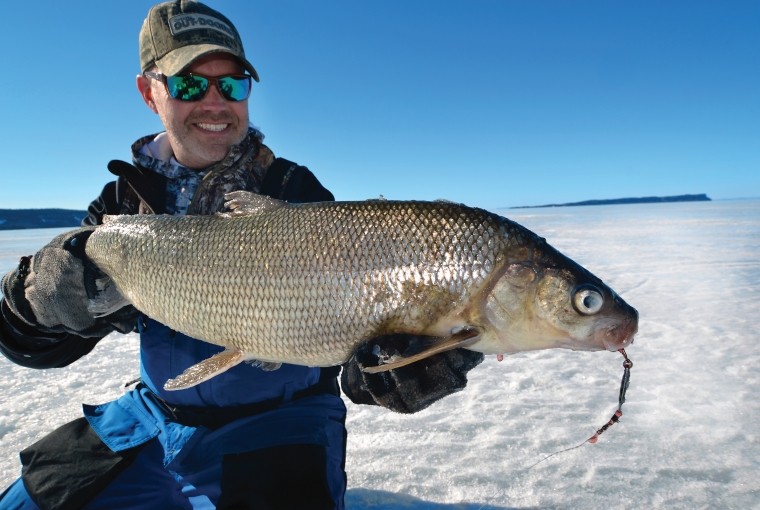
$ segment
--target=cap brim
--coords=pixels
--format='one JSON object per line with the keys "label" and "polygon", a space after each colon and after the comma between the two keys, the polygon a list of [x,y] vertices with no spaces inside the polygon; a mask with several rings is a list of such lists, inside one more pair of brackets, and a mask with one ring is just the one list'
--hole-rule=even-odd
{"label": "cap brim", "polygon": [[232,55],[238,59],[245,70],[249,72],[255,81],[259,83],[259,77],[253,66],[236,52],[227,47],[213,44],[202,44],[185,46],[174,50],[155,62],[162,73],[168,76],[176,75],[197,59],[209,54],[221,52]]}

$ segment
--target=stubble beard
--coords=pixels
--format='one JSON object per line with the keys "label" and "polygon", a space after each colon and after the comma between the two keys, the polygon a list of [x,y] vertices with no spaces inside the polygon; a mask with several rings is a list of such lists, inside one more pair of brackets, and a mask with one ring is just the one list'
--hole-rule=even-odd
{"label": "stubble beard", "polygon": [[[198,169],[206,168],[224,159],[231,147],[242,142],[247,134],[248,126],[241,123],[240,119],[228,114],[223,114],[216,116],[205,114],[204,115],[190,116],[184,122],[171,130],[166,130],[176,154],[179,153],[190,157],[190,161],[179,162]],[[194,124],[203,122],[216,123],[230,123],[228,136],[220,137],[204,136]]]}

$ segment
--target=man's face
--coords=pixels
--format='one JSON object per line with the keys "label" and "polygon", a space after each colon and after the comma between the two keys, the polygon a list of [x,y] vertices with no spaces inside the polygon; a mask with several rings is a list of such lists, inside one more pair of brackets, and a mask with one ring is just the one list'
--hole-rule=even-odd
{"label": "man's face", "polygon": [[[138,88],[149,107],[159,115],[165,127],[177,161],[188,168],[197,169],[204,169],[223,159],[230,147],[241,142],[248,132],[248,101],[228,102],[220,94],[216,86],[211,85],[202,101],[188,102],[170,98],[162,82],[139,75],[137,79]],[[197,59],[180,74],[193,73],[214,77],[243,73],[243,69],[233,56],[223,53],[216,53]]]}

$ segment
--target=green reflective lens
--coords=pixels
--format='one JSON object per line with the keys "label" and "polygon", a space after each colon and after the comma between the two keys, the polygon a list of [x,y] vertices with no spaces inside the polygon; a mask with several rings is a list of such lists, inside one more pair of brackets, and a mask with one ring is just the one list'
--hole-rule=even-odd
{"label": "green reflective lens", "polygon": [[226,76],[217,79],[218,86],[223,97],[229,101],[243,101],[249,97],[251,86],[251,77],[242,77]]}
{"label": "green reflective lens", "polygon": [[204,97],[209,87],[209,80],[203,77],[189,75],[185,76],[173,76],[167,77],[166,82],[169,94],[172,98],[184,101],[198,101]]}
{"label": "green reflective lens", "polygon": [[205,96],[212,81],[216,82],[218,89],[225,100],[235,102],[244,100],[248,98],[251,90],[251,77],[246,75],[228,76],[216,78],[208,78],[203,76],[190,74],[188,75],[182,75],[166,77],[166,84],[168,92],[172,98],[184,101],[199,101]]}

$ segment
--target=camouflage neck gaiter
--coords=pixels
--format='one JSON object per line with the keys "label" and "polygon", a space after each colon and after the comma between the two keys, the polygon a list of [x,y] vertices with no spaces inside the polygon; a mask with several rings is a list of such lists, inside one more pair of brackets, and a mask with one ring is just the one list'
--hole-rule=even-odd
{"label": "camouflage neck gaiter", "polygon": [[223,160],[211,167],[201,171],[189,169],[179,164],[174,158],[168,139],[165,134],[151,135],[139,139],[132,146],[133,162],[141,167],[166,176],[166,213],[173,215],[196,214],[213,214],[222,210],[225,201],[224,194],[238,190],[258,192],[267,169],[274,159],[274,155],[262,142],[263,134],[255,128],[250,128],[247,136],[240,144],[233,146]]}

